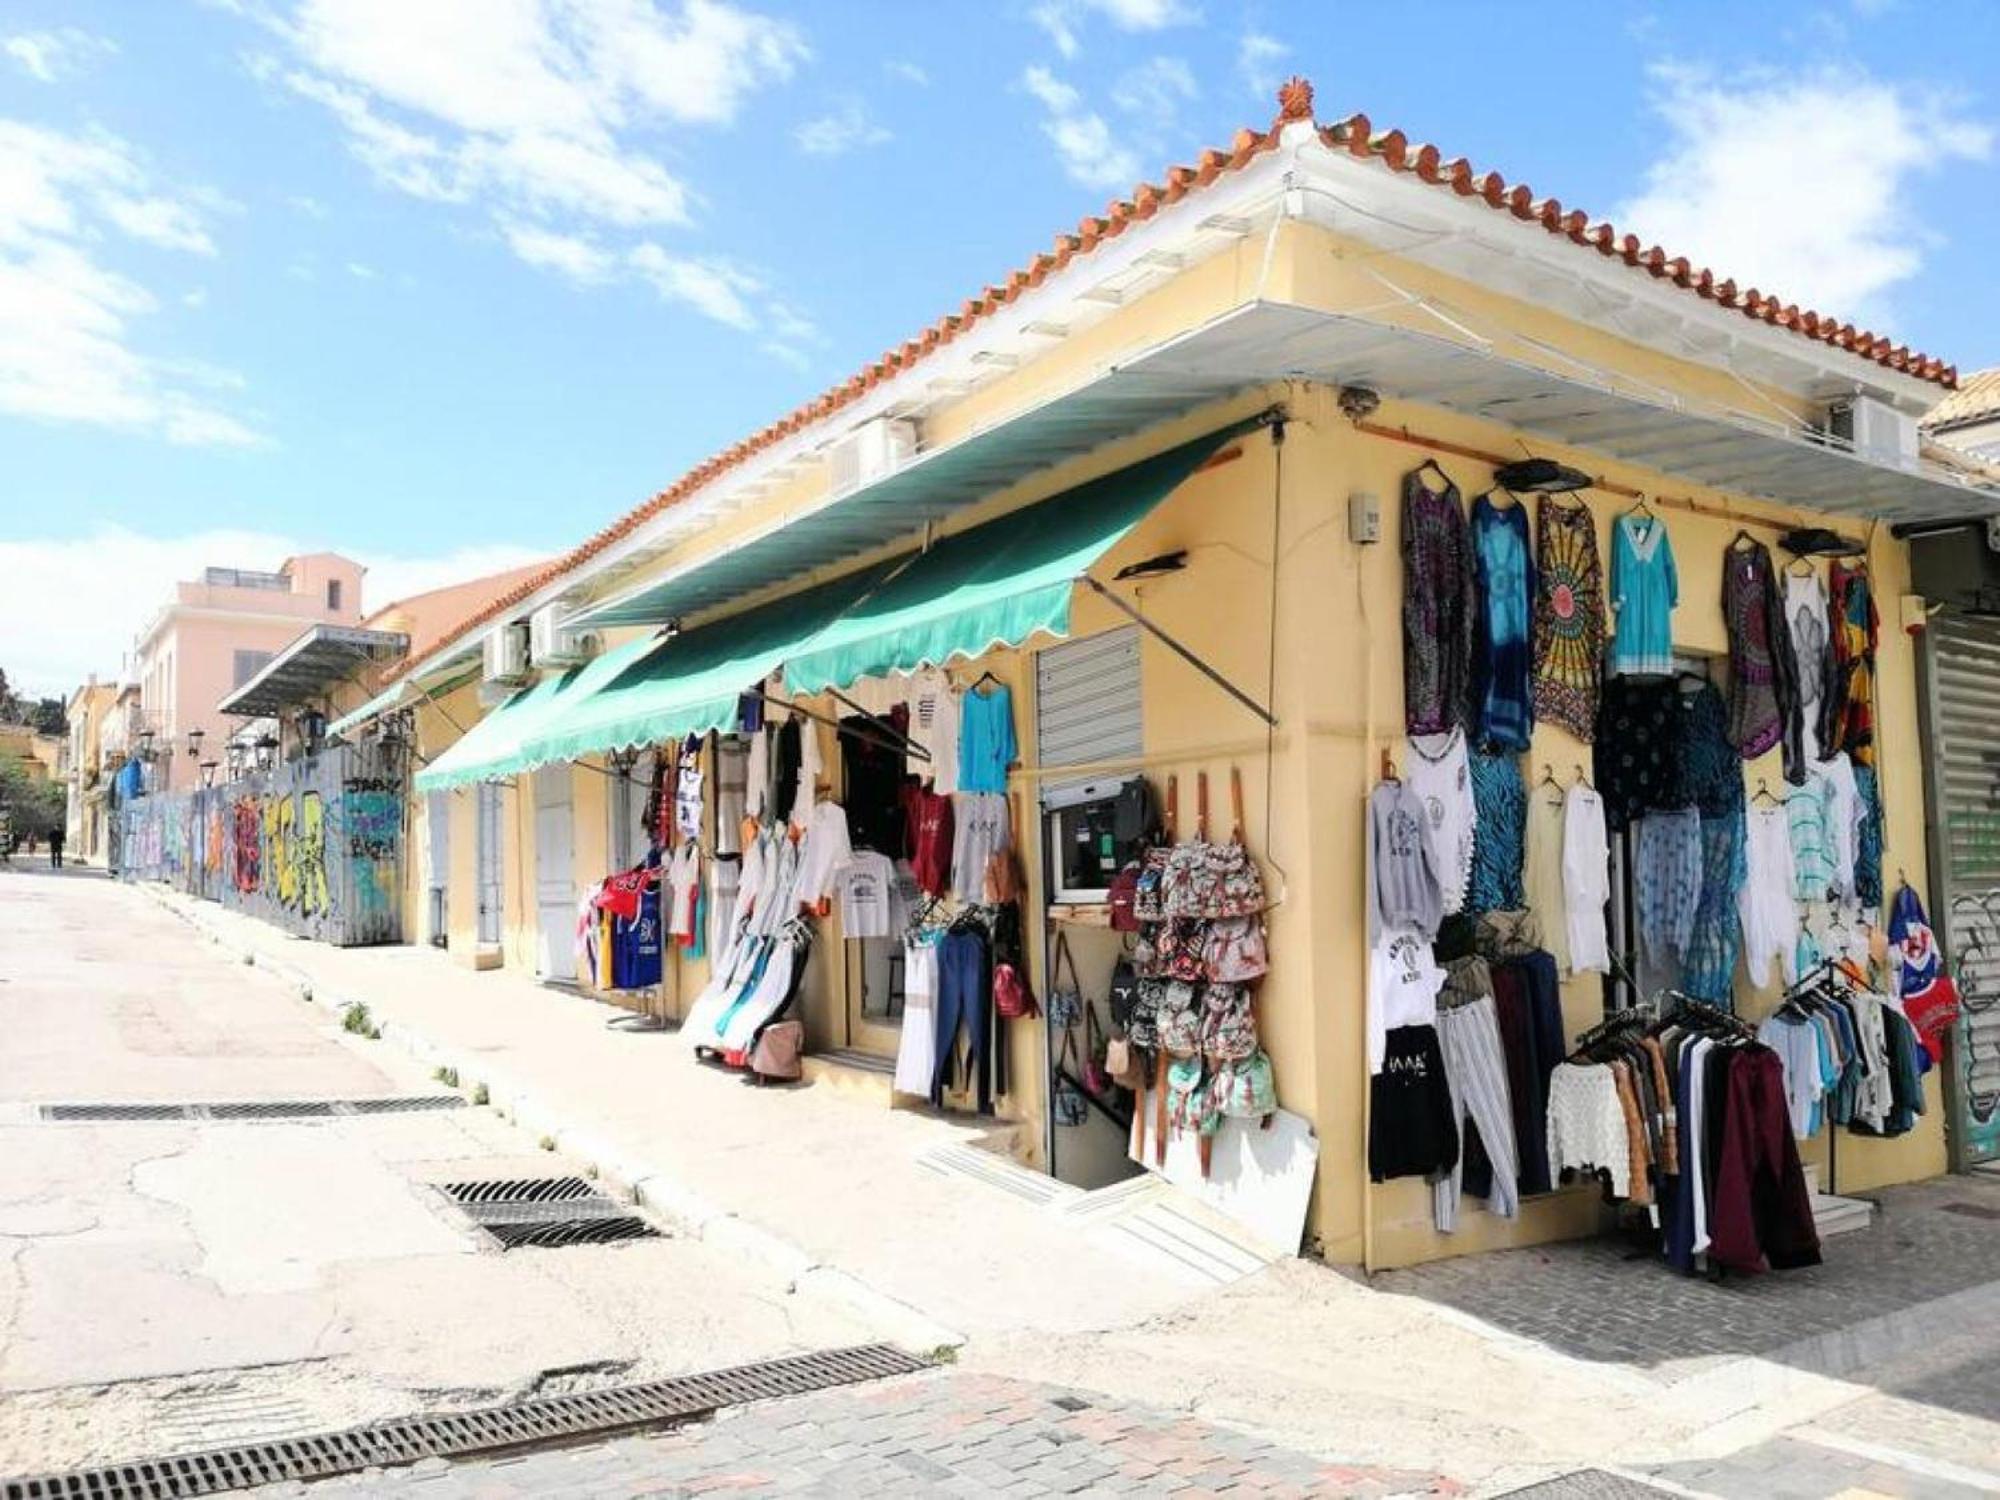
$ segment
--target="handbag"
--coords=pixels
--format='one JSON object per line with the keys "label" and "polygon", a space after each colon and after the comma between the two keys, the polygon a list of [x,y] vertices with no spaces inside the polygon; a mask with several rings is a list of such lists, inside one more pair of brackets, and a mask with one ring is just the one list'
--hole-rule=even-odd
{"label": "handbag", "polygon": [[1075,1063],[1075,1032],[1065,1032],[1065,1041],[1054,1071],[1051,1102],[1052,1117],[1057,1125],[1071,1127],[1083,1126],[1088,1116],[1088,1104],[1083,1087],[1065,1064]]}
{"label": "handbag", "polygon": [[[1085,1004],[1073,959],[1068,946],[1066,932],[1059,932],[1056,941],[1049,979],[1049,998],[1046,1006],[1050,1027],[1065,1030],[1075,1027],[1083,1018]],[[1064,968],[1068,969],[1067,984],[1064,978]]]}
{"label": "handbag", "polygon": [[1114,1035],[1106,1042],[1105,1071],[1112,1085],[1136,1092],[1145,1088],[1149,1075],[1146,1053],[1128,1036]]}
{"label": "handbag", "polygon": [[759,1083],[796,1081],[802,1077],[802,1056],[804,1048],[804,1025],[799,1020],[781,1020],[766,1026],[757,1036],[748,1056],[748,1067]]}
{"label": "handbag", "polygon": [[1160,973],[1169,978],[1190,983],[1200,982],[1206,975],[1203,923],[1187,918],[1174,918],[1161,925],[1155,940],[1155,964]]}
{"label": "handbag", "polygon": [[1201,1019],[1194,985],[1171,980],[1164,987],[1157,1024],[1159,1049],[1173,1058],[1185,1058],[1198,1055],[1201,1044]]}
{"label": "handbag", "polygon": [[1259,1047],[1242,1059],[1226,1063],[1218,1069],[1214,1083],[1215,1106],[1221,1115],[1231,1118],[1267,1120],[1277,1109],[1274,1079],[1268,1054]]}
{"label": "handbag", "polygon": [[1114,965],[1109,984],[1109,1004],[1111,1024],[1114,1033],[1129,1030],[1134,1009],[1138,1003],[1139,977],[1131,961],[1121,959]]}
{"label": "handbag", "polygon": [[1113,878],[1108,890],[1109,920],[1112,929],[1121,932],[1138,932],[1141,921],[1135,911],[1137,889],[1141,877],[1142,862],[1135,860],[1124,865]]}
{"label": "handbag", "polygon": [[1040,1015],[1040,1008],[1019,969],[1013,962],[1004,960],[994,964],[991,982],[993,1002],[996,1011],[1002,1018],[1011,1020]]}
{"label": "handbag", "polygon": [[1207,772],[1199,773],[1197,839],[1175,847],[1163,879],[1163,906],[1168,917],[1212,919],[1252,916],[1265,909],[1266,901],[1259,869],[1242,841],[1242,803],[1240,774],[1232,767],[1231,778],[1236,825],[1229,842],[1215,844],[1208,839]]}
{"label": "handbag", "polygon": [[1228,984],[1212,984],[1206,990],[1203,998],[1200,1037],[1201,1052],[1209,1061],[1220,1064],[1240,1061],[1248,1058],[1258,1050],[1257,1032],[1248,990],[1241,986]]}
{"label": "handbag", "polygon": [[1166,983],[1155,979],[1141,979],[1137,985],[1134,1004],[1127,1028],[1127,1036],[1140,1051],[1152,1051],[1159,1046],[1159,1022],[1165,996]]}
{"label": "handbag", "polygon": [[1268,947],[1264,924],[1259,916],[1244,916],[1220,919],[1207,926],[1203,944],[1203,965],[1205,977],[1212,982],[1240,984],[1258,980],[1268,972]]}
{"label": "handbag", "polygon": [[1132,910],[1135,920],[1142,923],[1162,921],[1166,915],[1164,881],[1171,853],[1177,810],[1177,778],[1170,775],[1167,783],[1166,814],[1161,836],[1144,851],[1139,862],[1139,872],[1135,881]]}
{"label": "handbag", "polygon": [[1090,1093],[1101,1098],[1110,1093],[1114,1082],[1108,1071],[1108,1044],[1099,1026],[1095,1006],[1086,1002],[1084,1013],[1085,1040],[1083,1049],[1082,1082]]}
{"label": "handbag", "polygon": [[1219,1127],[1221,1118],[1206,1064],[1198,1057],[1177,1059],[1169,1065],[1166,1078],[1167,1108],[1170,1127],[1175,1134],[1191,1132],[1201,1136],[1211,1136]]}

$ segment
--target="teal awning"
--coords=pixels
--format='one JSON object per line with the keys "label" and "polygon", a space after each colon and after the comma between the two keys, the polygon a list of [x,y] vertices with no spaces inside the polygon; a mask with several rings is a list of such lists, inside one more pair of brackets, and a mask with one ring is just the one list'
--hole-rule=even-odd
{"label": "teal awning", "polygon": [[520,746],[520,757],[530,765],[652,744],[733,725],[741,695],[764,680],[801,646],[815,638],[888,575],[892,565],[877,565],[679,635],[615,676],[600,678],[586,694],[571,695],[552,712],[537,716]]}
{"label": "teal awning", "polygon": [[1067,636],[1075,584],[1095,563],[1224,444],[1260,424],[1253,418],[1151,457],[1062,494],[947,538],[913,560],[786,659],[786,687],[796,694],[846,687],[856,680],[977,655],[993,647],[1018,645],[1038,632]]}
{"label": "teal awning", "polygon": [[543,677],[490,712],[412,779],[418,791],[444,790],[481,781],[506,779],[554,757],[534,758],[526,750],[530,736],[568,708],[588,697],[598,686],[620,675],[663,644],[657,634],[640,638],[603,654],[584,666]]}

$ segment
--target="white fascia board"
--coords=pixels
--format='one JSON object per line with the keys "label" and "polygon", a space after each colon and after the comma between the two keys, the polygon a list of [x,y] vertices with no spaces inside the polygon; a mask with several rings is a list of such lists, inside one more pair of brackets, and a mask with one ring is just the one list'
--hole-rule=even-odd
{"label": "white fascia board", "polygon": [[979,322],[976,328],[871,389],[862,400],[766,449],[690,500],[676,506],[518,607],[523,615],[544,602],[570,598],[638,554],[655,553],[699,529],[740,494],[817,455],[825,445],[855,427],[887,414],[920,414],[936,403],[940,383],[957,395],[1028,365],[1053,346],[1044,329],[1055,324],[1070,332],[1111,312],[1111,305],[1090,299],[1093,291],[1129,278],[1148,282],[1167,279],[1268,223],[1282,206],[1291,160],[1300,143],[1288,135],[1281,146],[1114,237]]}
{"label": "white fascia board", "polygon": [[[1321,145],[1298,153],[1306,217],[1328,228],[1465,280],[1526,299],[1684,360],[1710,363],[1818,402],[1862,390],[1878,396],[1916,415],[1934,405],[1942,387],[1705,300],[1693,292],[1549,231],[1537,220],[1522,220],[1484,201]],[[1628,308],[1651,326],[1617,326],[1589,304],[1593,296],[1601,307]]]}

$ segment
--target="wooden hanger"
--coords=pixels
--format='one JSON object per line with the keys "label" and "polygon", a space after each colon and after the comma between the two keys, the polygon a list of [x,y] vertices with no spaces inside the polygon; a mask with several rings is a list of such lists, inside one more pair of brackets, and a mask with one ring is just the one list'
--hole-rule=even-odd
{"label": "wooden hanger", "polygon": [[1400,784],[1391,752],[1388,748],[1384,746],[1380,753],[1380,780],[1387,783]]}
{"label": "wooden hanger", "polygon": [[1240,769],[1232,764],[1230,771],[1231,797],[1233,820],[1232,840],[1239,845],[1244,843],[1244,827],[1245,823],[1244,802]]}
{"label": "wooden hanger", "polygon": [[1204,843],[1208,842],[1209,832],[1209,810],[1208,781],[1206,770],[1197,772],[1197,841]]}
{"label": "wooden hanger", "polygon": [[1575,774],[1575,780],[1573,784],[1594,790],[1583,765],[1580,761],[1574,764]]}

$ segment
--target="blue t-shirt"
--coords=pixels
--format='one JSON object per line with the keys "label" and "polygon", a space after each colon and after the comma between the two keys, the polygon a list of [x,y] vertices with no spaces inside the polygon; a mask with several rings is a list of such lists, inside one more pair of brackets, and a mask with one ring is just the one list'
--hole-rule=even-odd
{"label": "blue t-shirt", "polygon": [[1004,793],[1006,789],[1006,768],[1018,755],[1013,722],[1010,689],[1003,684],[986,691],[971,689],[962,696],[961,709],[958,792],[967,793]]}

